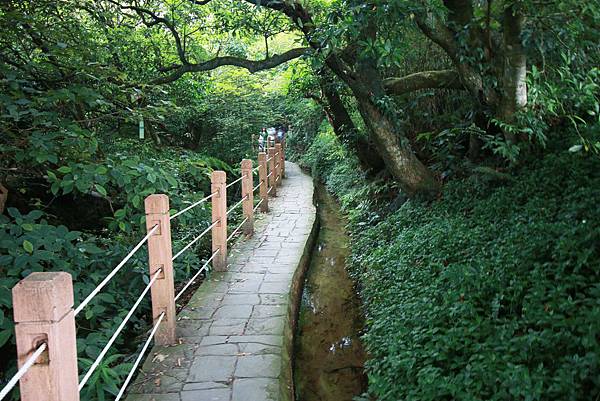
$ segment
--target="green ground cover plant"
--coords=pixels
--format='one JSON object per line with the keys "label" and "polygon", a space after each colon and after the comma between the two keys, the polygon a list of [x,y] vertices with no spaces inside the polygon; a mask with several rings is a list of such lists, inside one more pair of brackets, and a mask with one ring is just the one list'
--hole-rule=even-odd
{"label": "green ground cover plant", "polygon": [[340,144],[327,132],[318,136],[303,160],[340,200],[350,219],[352,251],[349,267],[359,286],[367,322],[364,342],[370,355],[367,367],[370,395],[380,400],[588,400],[600,396],[600,260],[600,207],[600,160],[560,149],[513,171],[509,175],[471,174],[449,181],[438,200],[431,202],[407,201],[399,204],[388,197],[389,191],[380,184],[361,185],[360,175]]}

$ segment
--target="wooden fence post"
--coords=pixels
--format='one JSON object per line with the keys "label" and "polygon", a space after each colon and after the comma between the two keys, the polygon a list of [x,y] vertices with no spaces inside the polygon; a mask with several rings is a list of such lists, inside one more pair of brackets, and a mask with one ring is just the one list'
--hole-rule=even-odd
{"label": "wooden fence post", "polygon": [[276,164],[277,178],[278,178],[275,184],[280,186],[282,184],[281,179],[282,181],[282,147],[281,143],[277,143],[275,146],[275,151],[277,155],[276,160]]}
{"label": "wooden fence post", "polygon": [[285,178],[285,142],[282,142],[281,145],[281,164],[282,178]]}
{"label": "wooden fence post", "polygon": [[145,200],[146,226],[149,232],[155,225],[159,225],[158,229],[148,240],[149,273],[152,278],[158,269],[163,269],[151,288],[152,310],[153,322],[157,320],[164,311],[165,314],[162,323],[159,327],[155,337],[155,342],[160,345],[174,345],[176,341],[175,327],[176,323],[176,317],[174,295],[174,278],[172,256],[172,247],[168,196],[163,194],[154,194],[148,196]]}
{"label": "wooden fence post", "polygon": [[276,162],[275,153],[275,148],[271,146],[268,150],[268,157],[270,160],[268,164],[270,177],[269,178],[269,188],[271,191],[271,196],[275,197],[277,195],[276,192],[276,177],[275,160]]}
{"label": "wooden fence post", "polygon": [[76,335],[73,307],[73,289],[71,275],[65,272],[37,272],[31,274],[17,284],[12,291],[18,363],[20,368],[42,343],[47,343],[47,349],[38,357],[37,361],[20,380],[21,401],[79,401]]}
{"label": "wooden fence post", "polygon": [[261,212],[265,213],[268,212],[268,196],[267,165],[266,161],[267,155],[263,152],[259,152],[258,156],[259,172],[259,178],[260,186],[259,191],[260,197],[262,201],[260,208]]}
{"label": "wooden fence post", "polygon": [[243,216],[248,220],[244,223],[243,232],[247,235],[252,235],[254,231],[253,227],[254,225],[254,216],[253,209],[254,205],[253,190],[253,167],[252,160],[248,159],[243,159],[241,163],[242,184],[241,186],[242,190],[241,193],[243,201],[242,205],[243,211]]}
{"label": "wooden fence post", "polygon": [[225,271],[227,266],[227,213],[226,184],[226,173],[223,171],[213,171],[211,175],[211,193],[217,193],[212,198],[212,223],[219,221],[212,229],[212,248],[213,254],[218,248],[219,252],[214,258],[212,263],[215,271]]}

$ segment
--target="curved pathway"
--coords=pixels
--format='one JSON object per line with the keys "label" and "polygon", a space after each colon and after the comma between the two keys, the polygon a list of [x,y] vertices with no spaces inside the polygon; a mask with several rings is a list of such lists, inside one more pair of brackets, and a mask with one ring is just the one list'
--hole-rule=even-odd
{"label": "curved pathway", "polygon": [[301,171],[296,164],[286,162],[286,176],[275,198],[269,198],[269,213],[257,215],[254,236],[247,240],[239,240],[230,252],[228,271],[212,274],[202,285],[178,316],[177,327],[180,345],[168,347],[154,346],[129,394],[127,401],[238,401],[289,400],[292,394],[291,359],[294,309],[291,295],[298,292],[303,269],[298,267],[306,263],[315,217],[312,179]]}

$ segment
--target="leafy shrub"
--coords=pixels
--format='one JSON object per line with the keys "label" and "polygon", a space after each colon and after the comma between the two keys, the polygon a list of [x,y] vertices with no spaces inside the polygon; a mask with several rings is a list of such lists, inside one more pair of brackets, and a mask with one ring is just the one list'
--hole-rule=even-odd
{"label": "leafy shrub", "polygon": [[[75,305],[79,304],[129,251],[145,233],[144,197],[153,193],[165,193],[169,195],[172,209],[179,210],[204,196],[209,190],[209,175],[215,169],[223,169],[235,176],[239,172],[218,159],[176,149],[158,150],[150,146],[133,146],[133,141],[119,141],[111,145],[111,157],[91,162],[69,162],[59,168],[48,170],[47,175],[50,190],[58,197],[72,196],[84,204],[92,191],[109,202],[114,209],[113,216],[105,217],[106,228],[95,235],[80,231],[69,230],[66,226],[52,223],[58,219],[36,208],[25,214],[14,208],[9,208],[6,215],[0,215],[0,337],[0,345],[5,353],[3,374],[10,377],[15,371],[11,289],[17,282],[32,272],[45,271],[67,271],[73,276]],[[77,318],[80,372],[85,372],[89,367],[135,300],[131,294],[139,294],[149,279],[147,271],[147,254],[143,246],[127,264]],[[131,339],[147,330],[149,319],[149,301],[145,300],[83,391],[82,399],[106,399],[106,393],[115,394],[130,366],[128,362],[140,343]],[[197,207],[180,216],[172,225],[173,247],[175,253],[210,224],[210,207]],[[174,265],[176,282],[183,282],[194,273],[200,264],[203,255],[209,254],[209,237],[178,258]],[[135,150],[141,157],[132,154],[128,147]],[[230,191],[231,198],[239,195],[234,191]]]}
{"label": "leafy shrub", "polygon": [[334,168],[335,164],[344,159],[347,153],[342,145],[338,141],[332,129],[328,124],[315,138],[306,152],[302,157],[300,161],[300,165],[306,168],[310,168],[314,178],[325,180],[326,174]]}
{"label": "leafy shrub", "polygon": [[441,200],[428,204],[409,200],[393,213],[375,196],[381,184],[360,184],[351,164],[327,138],[319,136],[305,158],[330,189],[339,198],[350,219],[352,250],[349,267],[359,286],[368,323],[364,342],[370,355],[367,367],[370,394],[380,400],[555,400],[586,400],[600,395],[600,268],[600,230],[600,172],[598,159],[570,153],[552,154],[521,168],[511,179],[492,180],[480,173],[446,184]]}
{"label": "leafy shrub", "polygon": [[[125,244],[114,241],[109,248],[106,240],[76,231],[70,231],[66,226],[56,226],[49,224],[44,214],[37,209],[23,216],[17,209],[8,208],[8,216],[0,215],[0,262],[3,274],[0,279],[0,347],[10,341],[14,344],[13,333],[11,288],[20,280],[32,272],[49,271],[66,271],[73,276],[75,304],[80,303],[106,275],[109,270],[129,251]],[[130,294],[139,292],[146,278],[145,256],[143,252],[134,257],[130,263],[93,301],[79,318],[78,346],[80,361],[83,364],[95,358],[114,330],[115,325],[134,302]],[[132,327],[139,329],[145,325],[144,313],[148,311],[148,305],[144,304],[141,313],[132,321]],[[112,366],[123,371],[127,365],[120,367],[114,357],[112,362],[104,362],[104,373],[115,374],[107,366]],[[6,372],[8,374],[14,373],[16,366],[13,360]],[[126,345],[126,338],[121,338],[117,345],[117,349]],[[96,380],[101,389],[106,380]],[[93,393],[97,391],[92,382]]]}

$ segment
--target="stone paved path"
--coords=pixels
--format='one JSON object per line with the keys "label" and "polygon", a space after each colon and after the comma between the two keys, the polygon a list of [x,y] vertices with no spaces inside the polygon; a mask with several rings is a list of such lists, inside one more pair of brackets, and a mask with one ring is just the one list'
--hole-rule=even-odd
{"label": "stone paved path", "polygon": [[127,401],[239,401],[288,400],[291,393],[292,311],[291,295],[300,283],[299,265],[305,262],[310,235],[315,221],[312,179],[300,171],[297,165],[286,161],[286,178],[278,189],[278,197],[269,199],[270,212],[255,222],[256,232],[252,238],[239,241],[230,252],[228,272],[214,273],[202,285],[178,317],[177,328],[181,344],[169,347],[155,346],[150,353],[136,381],[131,387]]}

